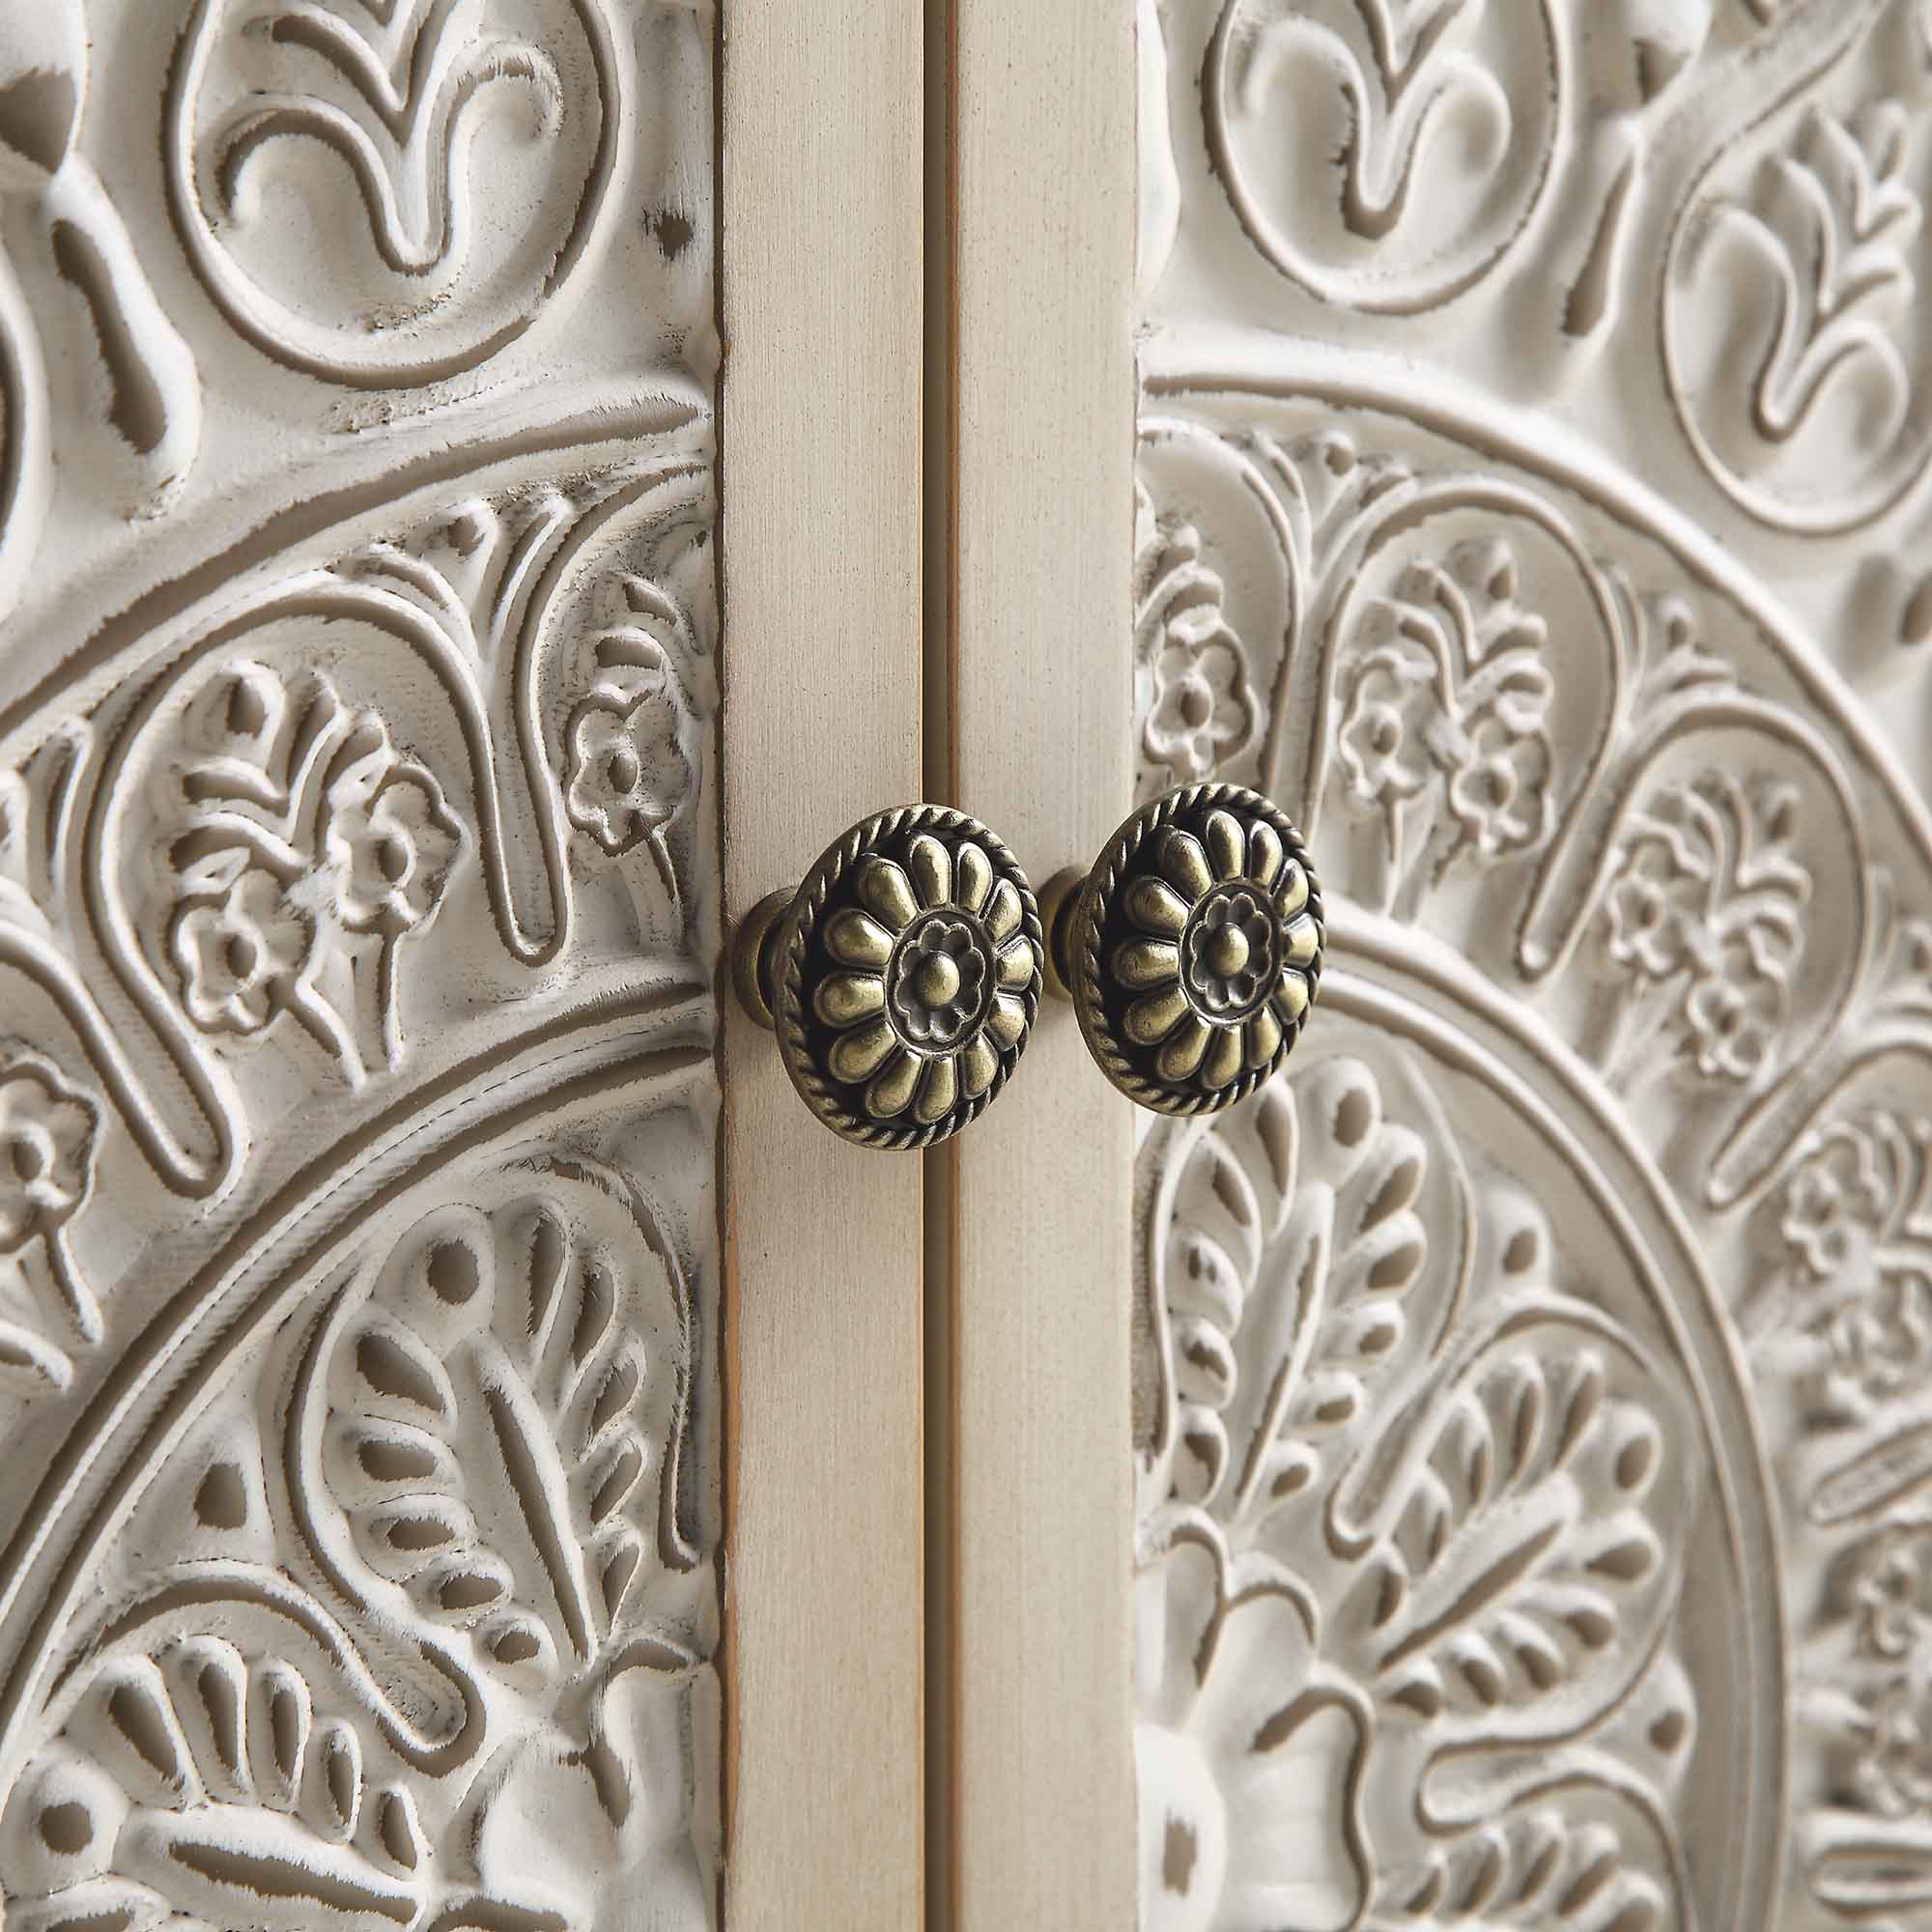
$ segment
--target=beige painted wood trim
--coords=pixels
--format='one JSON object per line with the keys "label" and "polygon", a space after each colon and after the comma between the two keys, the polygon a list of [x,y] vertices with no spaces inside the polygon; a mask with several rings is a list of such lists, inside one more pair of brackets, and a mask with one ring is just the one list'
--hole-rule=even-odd
{"label": "beige painted wood trim", "polygon": [[[952,1285],[935,1284],[934,1321],[948,1319],[950,1492],[933,1503],[945,1525],[931,1589],[951,1594],[941,1754],[951,1787],[934,1851],[949,1868],[932,1922],[966,1932],[1130,1926],[1137,1891],[1130,1717],[1131,1447],[1129,1406],[1131,1111],[1089,1062],[1068,1008],[1046,1009],[1009,1093],[955,1147]],[[1134,382],[1131,327],[1135,175],[1134,9],[1116,0],[952,0],[951,109],[952,769],[958,803],[997,828],[1039,885],[1064,863],[1090,861],[1132,803],[1130,611]]]}
{"label": "beige painted wood trim", "polygon": [[[734,920],[775,886],[793,881],[852,820],[920,796],[923,11],[919,0],[724,0],[722,14],[723,630],[725,905]],[[813,1122],[787,1085],[775,1045],[730,1005],[725,1027],[727,1229],[726,1921],[733,1932],[819,1926],[906,1932],[923,1915],[923,1417],[920,1160],[850,1148]]]}

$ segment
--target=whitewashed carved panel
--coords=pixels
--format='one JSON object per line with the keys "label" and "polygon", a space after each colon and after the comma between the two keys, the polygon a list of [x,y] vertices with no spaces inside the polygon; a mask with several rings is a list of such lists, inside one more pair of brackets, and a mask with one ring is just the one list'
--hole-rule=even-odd
{"label": "whitewashed carved panel", "polygon": [[1308,834],[1332,924],[1321,1009],[1282,1077],[1220,1121],[1150,1127],[1142,1142],[1138,1685],[1142,1920],[1148,1927],[1742,1932],[1932,1927],[1932,612],[1922,208],[1932,163],[1932,31],[1915,1],[1147,0],[1142,9],[1142,383],[1135,659],[1142,795],[1209,774],[1262,785]]}
{"label": "whitewashed carved panel", "polygon": [[25,0],[0,8],[0,1908],[8,1927],[694,1927],[715,1923],[719,1889],[719,1281],[713,960],[718,939],[711,12],[684,0]]}

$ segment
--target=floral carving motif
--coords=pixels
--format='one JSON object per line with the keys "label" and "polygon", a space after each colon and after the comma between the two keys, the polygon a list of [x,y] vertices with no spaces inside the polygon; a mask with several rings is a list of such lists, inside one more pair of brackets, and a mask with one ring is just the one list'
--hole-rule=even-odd
{"label": "floral carving motif", "polygon": [[[1668,1004],[1670,1026],[1641,1030],[1641,1049],[1657,1060],[1678,1055],[1705,1080],[1740,1085],[1750,1082],[1766,1065],[1787,1018],[1812,881],[1793,853],[1797,831],[1796,797],[1788,787],[1766,783],[1750,789],[1727,773],[1664,788],[1626,819],[1604,906],[1603,926],[1605,954],[1623,976],[1628,994],[1618,1029],[1627,1052],[1634,1040],[1631,1021],[1639,1010]],[[1612,1071],[1627,1074],[1612,1049]]]}
{"label": "floral carving motif", "polygon": [[[13,1295],[0,1292],[0,1378],[64,1388],[72,1373],[69,1347],[99,1342],[101,1325],[98,1304],[68,1255],[64,1228],[85,1202],[92,1184],[99,1111],[94,1100],[73,1089],[40,1055],[0,1047],[0,1264],[10,1264],[26,1297],[15,1313],[8,1307]],[[66,1345],[49,1339],[34,1293],[42,1268],[67,1335]]]}
{"label": "floral carving motif", "polygon": [[1680,412],[1708,469],[1757,515],[1773,525],[1821,530],[1847,527],[1883,509],[1923,469],[1926,441],[1916,426],[1916,401],[1924,372],[1913,343],[1918,306],[1922,203],[1913,185],[1913,112],[1899,99],[1874,99],[1844,116],[1814,104],[1750,185],[1711,193],[1682,239],[1667,315],[1671,373]]}
{"label": "floral carving motif", "polygon": [[1890,1403],[1914,1397],[1932,1377],[1932,1122],[1877,1110],[1823,1125],[1808,1137],[1775,1202],[1776,1225],[1783,1244],[1783,1264],[1761,1283],[1751,1324],[1766,1367],[1801,1379],[1822,1413],[1843,1424],[1880,1417]]}
{"label": "floral carving motif", "polygon": [[[609,27],[598,0],[563,0],[537,10],[405,0],[374,9],[350,0],[283,0],[270,8],[198,0],[171,97],[167,155],[173,213],[195,267],[231,321],[270,355],[347,383],[384,386],[427,382],[474,366],[519,336],[569,281],[602,210],[616,149],[608,125],[616,108]],[[379,301],[316,282],[269,218],[291,190],[305,213],[352,205],[362,217]],[[526,107],[515,129],[489,110],[497,96],[515,94]],[[473,203],[484,154],[494,169],[488,213]]]}
{"label": "floral carving motif", "polygon": [[[396,980],[397,949],[430,923],[446,892],[465,836],[432,773],[394,750],[387,727],[373,711],[352,711],[320,675],[287,681],[264,665],[243,663],[213,678],[189,708],[179,791],[185,818],[172,842],[173,896],[164,948],[189,1019],[204,1032],[254,1037],[286,1013],[358,1080],[365,1065],[365,1046],[321,988],[319,972],[334,949],[350,954],[368,983],[361,997],[390,1065],[401,1051]],[[373,955],[354,946],[373,940]]]}
{"label": "floral carving motif", "polygon": [[[1515,1870],[1525,1897],[1547,1901],[1587,1882],[1605,1923],[1686,1923],[1680,1859],[1658,1835],[1693,1735],[1694,1705],[1668,1643],[1682,1572],[1671,1546],[1677,1406],[1655,1367],[1632,1368],[1628,1338],[1564,1268],[1540,1211],[1520,1196],[1429,1173],[1444,1147],[1387,1117],[1383,1085],[1363,1063],[1333,1059],[1273,1082],[1233,1115],[1154,1135],[1148,1145],[1149,1251],[1159,1394],[1143,1472],[1138,1631],[1143,1922],[1151,1926],[1331,1928],[1418,1920],[1482,1893],[1481,1870]],[[1492,1756],[1500,1792],[1517,1748],[1539,1752],[1538,1798],[1463,1814],[1433,1789],[1451,1762]]]}
{"label": "floral carving motif", "polygon": [[169,952],[180,978],[188,1016],[205,1031],[249,1035],[263,1030],[278,1008],[292,1001],[298,981],[310,966],[315,945],[314,922],[290,900],[283,882],[266,868],[242,869],[223,890],[194,895],[181,902],[169,934]]}
{"label": "floral carving motif", "polygon": [[682,639],[687,629],[683,615],[661,587],[634,575],[625,581],[625,596],[633,621],[601,634],[593,646],[590,687],[573,709],[567,727],[566,805],[571,821],[613,858],[645,846],[675,907],[682,901],[668,838],[669,826],[695,796],[696,763],[685,743],[690,722],[675,665],[664,642],[645,626],[652,623]]}
{"label": "floral carving motif", "polygon": [[0,1253],[14,1254],[35,1239],[51,1239],[80,1205],[89,1187],[98,1116],[95,1106],[69,1088],[52,1069],[31,1055],[0,1062]]}
{"label": "floral carving motif", "polygon": [[1295,1932],[1340,1932],[1356,1923],[1368,1897],[1366,1854],[1356,1814],[1367,1729],[1356,1704],[1317,1659],[1306,1608],[1287,1586],[1239,1585],[1225,1545],[1196,1526],[1177,1526],[1172,1547],[1143,1564],[1136,1584],[1136,1767],[1141,1817],[1140,1922],[1146,1932],[1203,1932],[1214,1927],[1293,1926]]}
{"label": "floral carving motif", "polygon": [[[655,1362],[625,1324],[626,1301],[618,1256],[584,1244],[540,1202],[498,1224],[497,1255],[461,1238],[434,1245],[384,1283],[339,1344],[324,1456],[328,1483],[371,1569],[405,1589],[422,1617],[468,1631],[493,1666],[530,1686],[606,1669],[634,1614],[629,1598],[657,1562],[688,1570],[695,1560],[676,1523],[675,1469],[648,1435]],[[542,1590],[520,1591],[514,1549],[498,1547],[519,1518],[541,1564]]]}
{"label": "floral carving motif", "polygon": [[461,843],[461,829],[447,810],[434,781],[419,767],[386,759],[344,788],[327,820],[327,850],[336,873],[337,903],[349,930],[393,941],[424,924],[440,904]]}
{"label": "floral carving motif", "polygon": [[1907,1659],[1932,1639],[1932,1527],[1921,1525],[1888,1529],[1856,1552],[1852,1566],[1849,1595],[1854,1608],[1860,1645],[1874,1656],[1894,1660]]}
{"label": "floral carving motif", "polygon": [[1517,560],[1506,540],[1485,538],[1457,544],[1444,563],[1419,562],[1406,570],[1396,597],[1370,611],[1338,681],[1343,712],[1338,740],[1341,781],[1350,807],[1381,818],[1392,876],[1424,868],[1435,883],[1467,857],[1487,864],[1531,852],[1547,842],[1554,823],[1553,751],[1547,724],[1554,685],[1546,658],[1547,625],[1519,605]]}
{"label": "floral carving motif", "polygon": [[448,261],[457,234],[458,149],[467,120],[494,84],[518,83],[528,95],[537,135],[554,137],[564,110],[562,84],[554,61],[527,38],[479,36],[456,10],[433,8],[418,0],[390,9],[388,18],[356,14],[307,0],[257,16],[256,31],[271,43],[307,52],[314,92],[294,88],[227,121],[212,142],[212,162],[226,212],[233,217],[242,203],[252,163],[279,138],[308,139],[336,154],[363,189],[373,239],[384,261],[398,274],[423,275]]}
{"label": "floral carving motif", "polygon": [[1836,1918],[1854,1923],[1920,1924],[1932,1873],[1932,1530],[1908,1506],[1895,1520],[1861,1533],[1838,1555],[1824,1615],[1809,1634],[1804,1665],[1805,1727],[1828,1778],[1814,1806],[1801,1816],[1801,1851],[1811,1895]]}
{"label": "floral carving motif", "polygon": [[1142,688],[1143,748],[1153,770],[1143,774],[1142,791],[1151,793],[1209,776],[1225,776],[1259,736],[1260,705],[1250,685],[1246,650],[1226,621],[1221,579],[1203,562],[1200,533],[1185,524],[1165,530],[1156,522],[1144,491],[1138,497],[1139,548],[1136,562],[1136,668]]}
{"label": "floral carving motif", "polygon": [[68,1733],[86,1752],[55,1754],[15,1792],[0,1839],[10,1847],[5,1895],[24,1906],[26,1923],[48,1932],[99,1919],[129,1925],[193,1922],[227,1931],[256,1922],[360,1923],[365,1913],[396,1924],[414,1924],[431,1899],[448,1895],[407,1783],[369,1778],[363,1739],[355,1724],[318,1711],[312,1687],[290,1660],[248,1657],[219,1637],[200,1636],[169,1644],[155,1657],[132,1660],[96,1685]]}

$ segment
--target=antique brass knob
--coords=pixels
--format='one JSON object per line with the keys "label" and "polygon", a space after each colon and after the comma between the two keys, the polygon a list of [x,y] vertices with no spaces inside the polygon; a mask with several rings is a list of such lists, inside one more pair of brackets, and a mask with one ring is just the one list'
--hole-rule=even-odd
{"label": "antique brass knob", "polygon": [[1049,987],[1073,1003],[1086,1043],[1109,1079],[1139,1104],[1163,1113],[1188,1115],[1231,1106],[1265,1080],[1291,1051],[1317,995],[1324,945],[1321,901],[1310,862],[1294,825],[1264,796],[1232,783],[1201,783],[1176,789],[1133,813],[1110,839],[1091,870],[1059,873],[1045,890]]}
{"label": "antique brass knob", "polygon": [[816,1116],[847,1139],[873,1148],[910,1150],[958,1132],[990,1104],[1025,1048],[1041,996],[1044,961],[1038,907],[1024,874],[997,836],[966,813],[923,803],[882,812],[853,827],[824,853],[796,888],[766,896],[743,922],[733,945],[733,978],[741,1002],[755,1020],[775,1031],[789,1079]]}

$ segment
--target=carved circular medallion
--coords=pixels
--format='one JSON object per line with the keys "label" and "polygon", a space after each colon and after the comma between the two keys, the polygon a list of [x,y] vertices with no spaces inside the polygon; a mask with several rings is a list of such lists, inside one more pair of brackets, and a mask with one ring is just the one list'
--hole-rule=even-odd
{"label": "carved circular medallion", "polygon": [[617,164],[623,73],[611,24],[597,0],[486,0],[486,5],[367,12],[332,3],[242,7],[231,0],[201,0],[179,43],[163,139],[171,212],[190,263],[232,326],[283,365],[353,387],[390,388],[434,382],[479,367],[546,314],[555,317],[607,207]]}
{"label": "carved circular medallion", "polygon": [[921,804],[877,814],[845,834],[809,871],[772,941],[772,1011],[787,1073],[816,1116],[847,1139],[868,1147],[910,1150],[958,1132],[990,1104],[1025,1048],[1043,986],[1043,948],[1038,910],[1025,875],[998,838],[972,817],[949,809]]}
{"label": "carved circular medallion", "polygon": [[1269,1076],[1291,1051],[1318,993],[1323,944],[1321,894],[1293,822],[1260,794],[1236,784],[1183,786],[1135,812],[1115,834],[1086,880],[1065,934],[1065,977],[1088,1045],[1110,1080],[1138,1103],[1165,1114],[1194,1114],[1234,1104]]}

